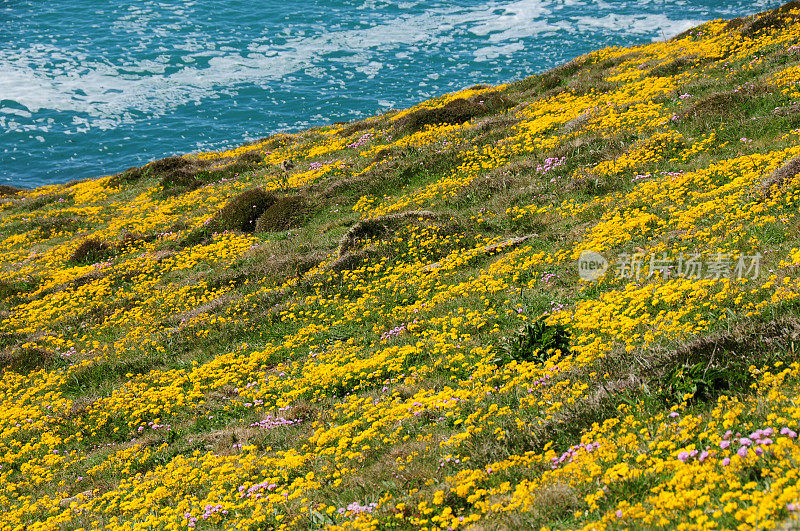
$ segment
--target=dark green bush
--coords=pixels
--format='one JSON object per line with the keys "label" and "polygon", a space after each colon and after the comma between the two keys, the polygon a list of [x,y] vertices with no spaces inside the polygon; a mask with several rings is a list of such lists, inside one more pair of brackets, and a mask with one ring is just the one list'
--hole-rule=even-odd
{"label": "dark green bush", "polygon": [[90,238],[82,242],[75,250],[69,258],[69,262],[75,264],[89,264],[99,262],[108,257],[112,250],[111,246],[94,238]]}
{"label": "dark green bush", "polygon": [[286,230],[301,226],[307,214],[308,206],[304,198],[296,196],[278,198],[260,216],[255,223],[255,232],[268,232]]}
{"label": "dark green bush", "polygon": [[433,212],[420,210],[415,210],[370,218],[359,221],[350,227],[347,233],[341,239],[339,245],[339,256],[341,257],[358,247],[358,242],[368,239],[381,238],[393,231],[395,231],[406,225],[410,224],[419,219],[426,220],[435,220],[439,216]]}
{"label": "dark green bush", "polygon": [[371,129],[375,126],[375,120],[367,119],[365,120],[361,120],[349,123],[344,128],[339,131],[339,136],[345,138],[359,132]]}
{"label": "dark green bush", "polygon": [[213,164],[209,161],[187,158],[180,156],[167,157],[150,163],[142,167],[132,167],[111,177],[109,184],[115,186],[135,182],[146,176],[154,176],[159,178],[159,182],[163,193],[169,196],[192,191],[200,187],[207,182],[231,177],[243,172],[251,170],[263,161],[263,154],[255,150],[243,153],[232,163],[225,166],[208,169]]}
{"label": "dark green bush", "polygon": [[120,173],[114,175],[110,178],[109,183],[110,186],[118,186],[122,184],[135,182],[141,179],[145,175],[142,167],[131,167]]}
{"label": "dark green bush", "polygon": [[468,99],[460,98],[451,101],[441,107],[420,109],[399,120],[396,126],[410,132],[420,131],[429,125],[442,124],[459,124],[484,115],[503,112],[516,104],[498,92],[488,92],[473,96]]}
{"label": "dark green bush", "polygon": [[170,194],[174,194],[183,193],[194,190],[202,186],[203,182],[195,177],[197,171],[208,164],[202,162],[189,160],[179,156],[174,156],[155,161],[145,166],[142,170],[147,174],[154,174],[160,176],[160,185],[164,191]]}
{"label": "dark green bush", "polygon": [[0,185],[0,196],[16,195],[18,193],[23,190],[20,188],[8,185]]}
{"label": "dark green bush", "polygon": [[256,164],[261,162],[265,159],[262,154],[256,151],[248,151],[241,154],[237,159],[238,162],[246,164]]}
{"label": "dark green bush", "polygon": [[752,380],[748,371],[743,367],[728,366],[727,364],[717,365],[710,361],[705,362],[683,363],[670,368],[663,380],[662,394],[668,403],[681,403],[685,394],[692,394],[694,400],[708,401],[716,397],[723,391],[746,388]]}
{"label": "dark green bush", "polygon": [[206,226],[206,232],[222,232],[226,230],[236,230],[244,232],[253,232],[256,228],[256,222],[260,216],[279,200],[276,196],[259,188],[253,188],[234,197],[218,212],[208,222]]}
{"label": "dark green bush", "polygon": [[559,87],[566,80],[573,76],[585,66],[584,62],[574,60],[556,67],[546,72],[528,77],[513,83],[509,86],[510,93],[520,93],[533,92],[537,94],[541,94]]}

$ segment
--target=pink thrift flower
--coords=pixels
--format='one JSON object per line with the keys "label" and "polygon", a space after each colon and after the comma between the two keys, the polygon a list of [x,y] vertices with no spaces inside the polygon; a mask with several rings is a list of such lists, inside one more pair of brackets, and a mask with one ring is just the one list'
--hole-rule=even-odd
{"label": "pink thrift flower", "polygon": [[737,452],[738,455],[743,458],[746,457],[748,450],[749,449],[745,446],[741,446]]}

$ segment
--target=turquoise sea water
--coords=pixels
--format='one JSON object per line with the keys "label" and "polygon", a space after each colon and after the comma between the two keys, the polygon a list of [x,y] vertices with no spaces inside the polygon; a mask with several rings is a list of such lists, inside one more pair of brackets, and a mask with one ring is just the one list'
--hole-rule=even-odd
{"label": "turquoise sea water", "polygon": [[779,6],[781,1],[654,0],[382,1],[318,0],[286,1],[197,0],[188,2],[51,0],[47,2],[4,0],[0,2],[0,182],[29,187],[112,173],[172,154],[227,147],[277,132],[369,116],[388,109],[407,107],[421,100],[478,83],[497,84],[539,72],[594,49],[610,45],[628,45],[666,38],[707,20],[739,16]]}

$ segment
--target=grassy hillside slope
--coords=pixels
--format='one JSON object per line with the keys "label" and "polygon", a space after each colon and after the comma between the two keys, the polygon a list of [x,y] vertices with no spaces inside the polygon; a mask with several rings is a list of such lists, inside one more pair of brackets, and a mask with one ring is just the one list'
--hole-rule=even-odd
{"label": "grassy hillside slope", "polygon": [[[6,188],[0,204],[0,529],[315,529],[441,529],[765,528],[790,525],[800,505],[800,359],[800,232],[800,2],[735,21],[713,21],[666,42],[594,52],[544,74],[499,87],[478,86],[367,120],[276,136],[234,150],[170,158],[104,178],[19,192]],[[577,260],[584,249],[598,252],[612,263],[604,277],[592,283],[579,279]],[[640,275],[622,275],[626,252],[642,263]]]}

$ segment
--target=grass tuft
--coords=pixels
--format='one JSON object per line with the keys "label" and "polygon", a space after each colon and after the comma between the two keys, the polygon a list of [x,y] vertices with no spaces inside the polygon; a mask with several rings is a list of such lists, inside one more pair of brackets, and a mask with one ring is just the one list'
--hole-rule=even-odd
{"label": "grass tuft", "polygon": [[37,347],[24,348],[12,353],[6,351],[0,353],[0,366],[4,365],[21,374],[26,374],[39,369],[52,369],[57,366],[64,366],[63,361],[52,351]]}
{"label": "grass tuft", "polygon": [[569,516],[581,506],[581,500],[576,489],[562,482],[558,482],[552,485],[543,487],[536,493],[534,504],[539,514],[550,519],[558,520]]}

